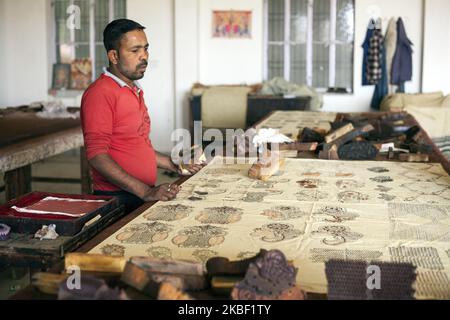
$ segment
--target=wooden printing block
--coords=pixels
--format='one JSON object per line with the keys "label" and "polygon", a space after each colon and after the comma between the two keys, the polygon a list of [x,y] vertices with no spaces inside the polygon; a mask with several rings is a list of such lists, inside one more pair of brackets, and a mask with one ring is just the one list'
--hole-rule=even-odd
{"label": "wooden printing block", "polygon": [[271,250],[250,264],[244,279],[236,284],[232,291],[231,295],[234,300],[305,300],[305,293],[296,286],[296,278],[297,270],[294,266],[289,265],[283,253],[278,250]]}
{"label": "wooden printing block", "polygon": [[318,143],[316,142],[312,143],[308,143],[295,142],[293,143],[280,144],[279,146],[279,150],[282,151],[289,151],[289,150],[305,152],[303,151],[314,151],[317,149],[318,145]]}
{"label": "wooden printing block", "polygon": [[354,126],[350,123],[346,124],[348,125],[344,125],[344,126],[325,136],[325,141],[326,143],[330,143],[341,137],[350,132],[354,130]]}
{"label": "wooden printing block", "polygon": [[162,282],[159,287],[157,299],[160,300],[194,300],[190,295],[184,292],[173,285],[172,283],[168,282]]}
{"label": "wooden printing block", "polygon": [[399,160],[403,162],[429,162],[429,155],[427,154],[422,154],[418,153],[416,154],[412,153],[414,154],[400,154],[399,156]]}
{"label": "wooden printing block", "polygon": [[359,141],[357,142],[353,142],[343,145],[339,148],[338,153],[339,159],[344,160],[371,160],[375,159],[378,153],[378,149],[369,142],[365,141]]}
{"label": "wooden printing block", "polygon": [[121,277],[121,281],[142,292],[152,297],[156,298],[160,289],[160,283],[167,282],[178,289],[187,291],[200,290],[204,289],[208,287],[207,279],[203,271],[203,267],[199,264],[181,261],[167,260],[161,260],[143,257],[133,257],[127,263]]}
{"label": "wooden printing block", "polygon": [[373,130],[374,130],[374,127],[370,124],[357,128],[350,132],[338,138],[339,139],[334,140],[332,144],[336,145],[338,147],[352,140]]}
{"label": "wooden printing block", "polygon": [[230,296],[231,292],[238,282],[242,281],[244,276],[240,277],[232,276],[213,276],[211,279],[211,289],[215,295],[224,296]]}
{"label": "wooden printing block", "polygon": [[331,147],[329,146],[323,150],[319,152],[319,159],[328,160],[339,160],[338,149],[336,145],[332,145]]}
{"label": "wooden printing block", "polygon": [[281,156],[276,157],[275,156],[273,160],[270,156],[263,159],[259,159],[256,163],[252,165],[248,172],[248,176],[251,178],[260,180],[265,181],[269,180],[272,176],[276,174],[284,167],[285,159],[281,158]]}
{"label": "wooden printing block", "polygon": [[111,273],[120,273],[124,270],[126,262],[125,258],[119,257],[108,256],[97,254],[73,253],[67,253],[65,256],[65,267],[67,271],[71,266],[77,266],[82,271],[106,272]]}
{"label": "wooden printing block", "polygon": [[[325,263],[325,270],[328,286],[328,300],[389,300],[393,299],[398,300],[408,300],[413,299],[414,292],[413,285],[416,278],[415,267],[411,264],[402,263],[374,262],[343,260],[331,259]],[[378,272],[378,280],[376,277],[376,272]],[[379,281],[379,286],[377,286],[377,280]]]}
{"label": "wooden printing block", "polygon": [[329,152],[332,148],[334,144],[339,150],[339,147],[349,142],[358,137],[368,133],[375,129],[374,128],[371,124],[369,124],[362,127],[357,128],[350,132],[338,138],[331,143],[326,143],[323,145],[322,156],[319,152],[319,158],[322,159],[330,159],[330,155]]}
{"label": "wooden printing block", "polygon": [[320,133],[315,130],[308,128],[305,128],[301,129],[298,136],[298,140],[303,143],[310,143],[315,142],[320,143],[324,142],[324,138],[323,137]]}
{"label": "wooden printing block", "polygon": [[257,258],[262,256],[267,253],[267,250],[261,249],[259,253],[252,257],[246,259],[231,261],[227,258],[223,257],[214,257],[207,260],[206,264],[207,274],[212,277],[221,275],[222,276],[244,276],[251,262],[255,262]]}
{"label": "wooden printing block", "polygon": [[422,143],[417,143],[411,142],[413,143],[403,143],[399,146],[402,148],[408,149],[411,153],[431,153],[433,152],[433,148],[430,144]]}
{"label": "wooden printing block", "polygon": [[70,274],[57,274],[45,272],[39,272],[34,274],[33,273],[31,284],[42,292],[47,294],[56,295],[58,294],[59,287],[61,282],[66,280]]}

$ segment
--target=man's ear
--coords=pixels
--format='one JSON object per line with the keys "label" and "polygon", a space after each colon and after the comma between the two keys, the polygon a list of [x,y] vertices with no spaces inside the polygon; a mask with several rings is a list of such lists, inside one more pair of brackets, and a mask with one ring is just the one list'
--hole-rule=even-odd
{"label": "man's ear", "polygon": [[111,49],[113,50],[109,50],[107,54],[108,56],[109,61],[113,64],[115,65],[118,64],[119,58],[117,50]]}

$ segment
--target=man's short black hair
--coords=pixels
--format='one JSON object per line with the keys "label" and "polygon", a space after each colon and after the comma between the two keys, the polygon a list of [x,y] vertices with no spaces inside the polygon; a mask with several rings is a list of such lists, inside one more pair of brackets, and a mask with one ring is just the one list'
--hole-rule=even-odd
{"label": "man's short black hair", "polygon": [[120,40],[125,33],[136,30],[141,30],[145,29],[145,27],[134,21],[127,19],[118,19],[109,23],[104,30],[103,35],[103,40],[105,48],[107,52],[111,50],[119,50],[119,44]]}

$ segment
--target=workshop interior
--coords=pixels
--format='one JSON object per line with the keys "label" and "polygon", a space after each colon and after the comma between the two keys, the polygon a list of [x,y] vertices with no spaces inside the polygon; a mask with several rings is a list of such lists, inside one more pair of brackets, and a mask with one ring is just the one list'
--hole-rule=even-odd
{"label": "workshop interior", "polygon": [[[450,0],[0,0],[0,247],[0,300],[430,300],[450,300]],[[191,314],[187,304],[183,314]]]}

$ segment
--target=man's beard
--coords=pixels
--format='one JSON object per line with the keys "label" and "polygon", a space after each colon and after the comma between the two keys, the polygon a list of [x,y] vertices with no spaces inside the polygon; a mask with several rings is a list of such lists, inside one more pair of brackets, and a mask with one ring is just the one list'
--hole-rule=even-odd
{"label": "man's beard", "polygon": [[129,79],[133,81],[142,79],[146,70],[141,67],[147,67],[148,63],[147,62],[143,62],[143,63],[138,64],[135,69],[135,71],[131,72],[127,70],[122,69],[121,72],[124,75]]}

